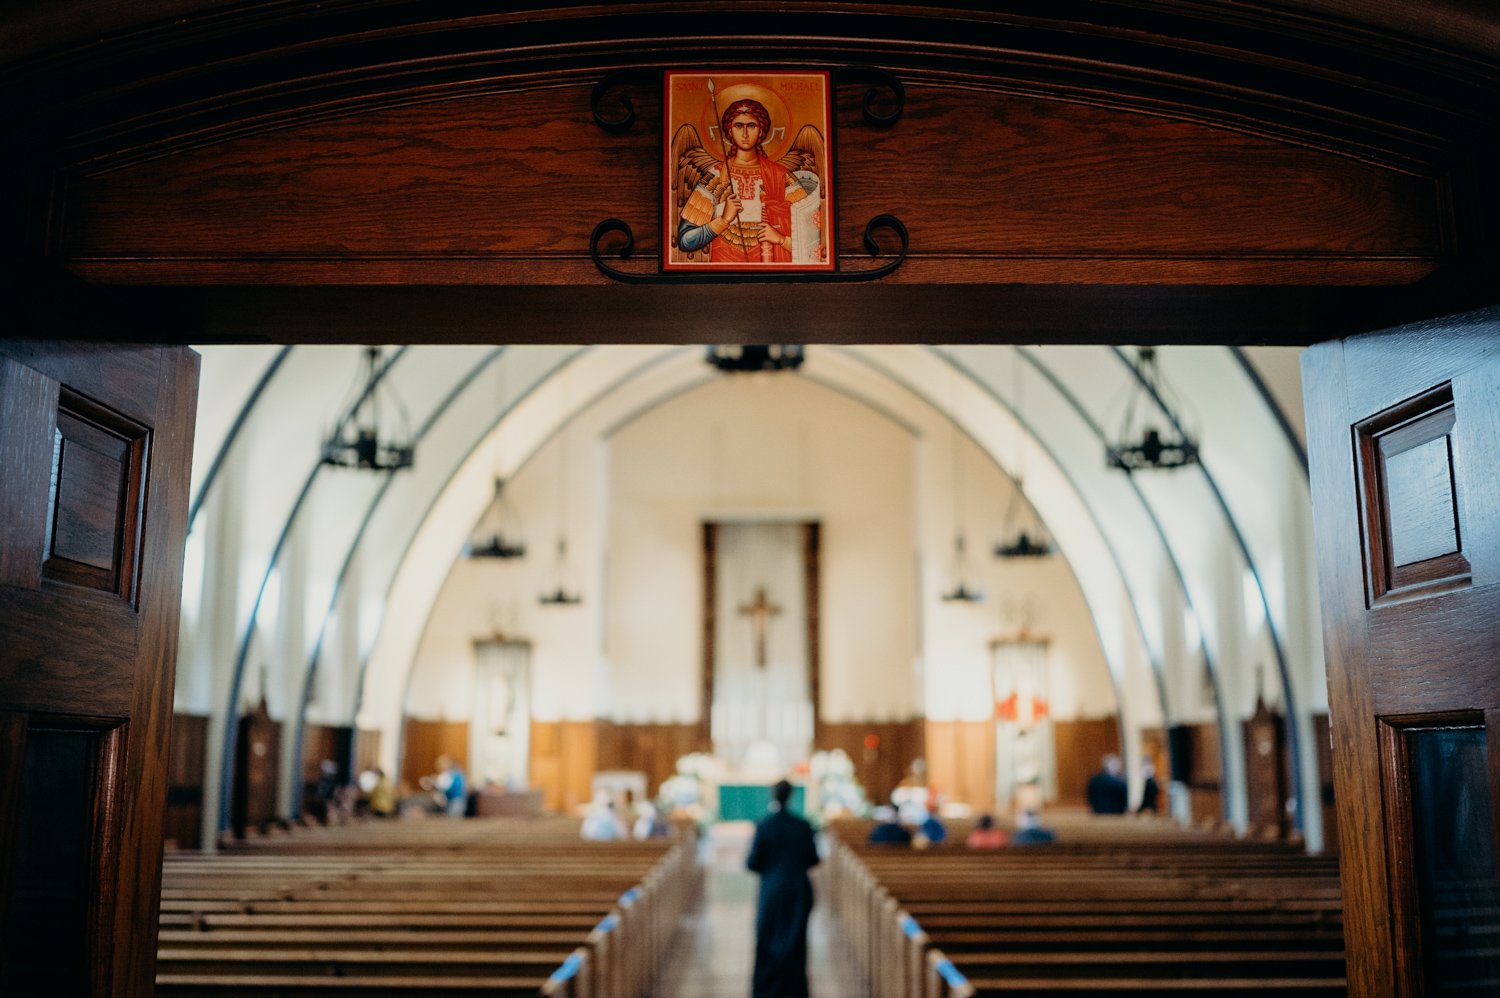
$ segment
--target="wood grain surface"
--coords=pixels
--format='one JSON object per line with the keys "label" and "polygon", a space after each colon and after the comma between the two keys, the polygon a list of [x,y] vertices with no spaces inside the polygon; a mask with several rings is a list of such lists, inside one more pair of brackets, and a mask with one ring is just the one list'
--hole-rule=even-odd
{"label": "wood grain surface", "polygon": [[[912,231],[912,265],[899,279],[926,282],[1408,283],[1430,272],[1444,254],[1438,180],[1232,130],[1130,111],[967,88],[911,86],[900,125],[882,132],[860,125],[857,88],[839,93],[837,237],[849,268],[858,265],[865,222],[879,213],[896,213]],[[71,181],[67,189],[62,249],[76,271],[96,279],[179,283],[251,281],[451,283],[551,284],[607,281],[587,263],[588,236],[598,220],[619,216],[634,225],[637,257],[650,262],[658,252],[659,138],[660,100],[648,91],[634,95],[643,125],[622,136],[607,135],[587,119],[589,86],[576,84],[385,108],[253,134]]]}

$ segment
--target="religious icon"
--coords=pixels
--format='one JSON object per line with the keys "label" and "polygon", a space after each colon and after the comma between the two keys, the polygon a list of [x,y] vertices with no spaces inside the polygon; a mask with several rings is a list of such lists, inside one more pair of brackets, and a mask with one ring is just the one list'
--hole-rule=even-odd
{"label": "religious icon", "polygon": [[665,73],[664,270],[710,272],[825,271],[834,269],[830,142],[830,78],[827,72],[670,72]]}

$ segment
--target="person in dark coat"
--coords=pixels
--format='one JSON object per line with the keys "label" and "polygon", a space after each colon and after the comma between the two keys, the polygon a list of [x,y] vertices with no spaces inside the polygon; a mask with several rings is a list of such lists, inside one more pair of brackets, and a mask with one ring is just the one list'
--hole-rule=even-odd
{"label": "person in dark coat", "polygon": [[1153,764],[1147,763],[1142,766],[1143,785],[1141,801],[1137,811],[1141,813],[1149,812],[1153,814],[1158,814],[1160,790],[1155,775],[1155,768]]}
{"label": "person in dark coat", "polygon": [[1102,770],[1093,775],[1087,783],[1086,791],[1087,801],[1092,812],[1096,814],[1124,814],[1128,809],[1128,787],[1122,775],[1123,767],[1119,756],[1111,754],[1104,757]]}
{"label": "person in dark coat", "polygon": [[761,876],[756,924],[756,948],[752,998],[806,998],[809,994],[807,975],[807,928],[814,897],[808,870],[820,861],[810,823],[787,810],[793,787],[784,779],[773,787],[773,812],[758,823],[746,866]]}

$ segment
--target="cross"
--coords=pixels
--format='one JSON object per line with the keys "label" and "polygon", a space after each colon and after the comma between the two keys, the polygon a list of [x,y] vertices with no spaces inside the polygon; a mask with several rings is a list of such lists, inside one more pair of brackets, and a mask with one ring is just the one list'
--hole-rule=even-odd
{"label": "cross", "polygon": [[754,602],[740,607],[739,613],[751,617],[755,631],[756,649],[756,666],[763,668],[766,664],[766,634],[769,617],[780,614],[781,608],[772,604],[767,600],[765,587],[757,587]]}

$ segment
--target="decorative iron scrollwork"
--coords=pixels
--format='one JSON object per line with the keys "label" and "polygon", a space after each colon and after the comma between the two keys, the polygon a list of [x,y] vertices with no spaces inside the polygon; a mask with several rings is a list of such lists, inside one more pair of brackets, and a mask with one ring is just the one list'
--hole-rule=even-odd
{"label": "decorative iron scrollwork", "polygon": [[[909,234],[905,225],[893,214],[879,214],[867,222],[862,240],[872,259],[881,258],[881,247],[875,235],[882,230],[893,232],[899,241],[899,252],[869,269],[787,273],[684,274],[625,270],[607,262],[600,243],[613,234],[623,237],[622,246],[606,252],[616,260],[630,260],[636,244],[630,223],[618,218],[607,218],[596,225],[589,240],[589,252],[596,267],[610,278],[623,283],[759,283],[780,282],[815,283],[844,283],[870,281],[884,277],[900,267],[908,255]],[[862,99],[862,114],[869,127],[885,129],[894,125],[904,113],[905,88],[895,76],[881,69],[860,66],[840,68],[831,72],[833,85],[864,85],[868,87]],[[635,67],[609,73],[594,86],[590,102],[592,118],[600,128],[612,134],[623,134],[633,126],[637,117],[634,102],[619,88],[660,79],[660,70]],[[608,114],[603,107],[613,92],[622,111]]]}
{"label": "decorative iron scrollwork", "polygon": [[[882,129],[891,127],[898,122],[904,112],[905,94],[904,86],[894,75],[873,67],[850,67],[834,71],[834,85],[853,84],[862,84],[870,86],[862,100],[862,113],[867,124],[874,128]],[[876,110],[883,101],[893,105],[889,111]],[[882,91],[889,91],[889,97],[885,97]]]}
{"label": "decorative iron scrollwork", "polygon": [[631,271],[618,268],[605,260],[601,247],[602,241],[612,234],[622,235],[625,241],[618,249],[611,251],[618,260],[629,260],[634,249],[635,240],[632,228],[626,221],[616,218],[607,219],[597,224],[590,237],[589,252],[597,268],[612,279],[625,283],[640,284],[688,284],[701,283],[722,284],[785,282],[808,283],[850,283],[876,280],[893,272],[906,260],[909,247],[909,233],[903,222],[892,214],[881,214],[867,221],[862,241],[871,258],[879,258],[882,250],[875,234],[883,229],[893,232],[901,244],[898,253],[878,266],[869,269],[787,274],[744,273],[730,274],[664,274],[657,271]]}
{"label": "decorative iron scrollwork", "polygon": [[591,93],[590,103],[593,120],[601,129],[612,134],[620,134],[629,130],[637,118],[634,104],[628,95],[622,92],[617,95],[623,113],[615,115],[607,114],[603,109],[605,98],[612,92],[625,85],[634,83],[643,84],[660,79],[660,71],[636,67],[609,73],[598,82]]}

